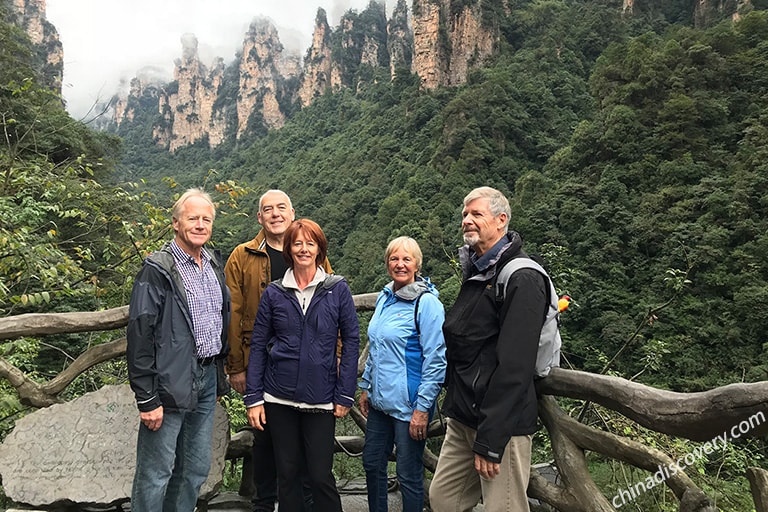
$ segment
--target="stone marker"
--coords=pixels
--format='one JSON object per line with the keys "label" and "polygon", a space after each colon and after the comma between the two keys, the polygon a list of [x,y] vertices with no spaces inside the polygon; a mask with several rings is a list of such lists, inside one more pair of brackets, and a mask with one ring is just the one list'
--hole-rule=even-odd
{"label": "stone marker", "polygon": [[[139,415],[132,390],[127,385],[107,386],[67,403],[54,405],[37,411],[17,421],[14,428],[0,447],[0,471],[5,494],[15,502],[38,506],[66,502],[96,504],[111,504],[126,501],[130,498],[135,462]],[[229,440],[229,424],[226,410],[217,403],[214,426],[212,467],[208,479],[201,489],[201,497],[207,499],[217,492],[222,482],[226,451]]]}

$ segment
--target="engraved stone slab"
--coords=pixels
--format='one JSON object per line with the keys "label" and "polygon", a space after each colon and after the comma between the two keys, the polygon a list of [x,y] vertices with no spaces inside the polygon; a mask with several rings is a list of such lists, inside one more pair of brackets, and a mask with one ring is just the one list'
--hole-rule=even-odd
{"label": "engraved stone slab", "polygon": [[[135,466],[139,416],[132,390],[127,385],[107,386],[67,403],[55,405],[35,412],[17,421],[14,428],[0,447],[0,471],[5,494],[15,502],[38,506],[66,502],[97,504],[118,503],[129,499]],[[207,481],[201,490],[201,497],[208,498],[218,490],[222,482],[226,450],[230,435],[228,417],[223,407],[217,403],[214,425],[212,467]]]}

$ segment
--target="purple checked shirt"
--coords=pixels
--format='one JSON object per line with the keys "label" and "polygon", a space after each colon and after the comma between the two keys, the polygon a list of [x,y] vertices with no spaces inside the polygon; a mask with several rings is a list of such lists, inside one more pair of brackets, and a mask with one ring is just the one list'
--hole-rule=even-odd
{"label": "purple checked shirt", "polygon": [[218,355],[222,348],[221,340],[222,326],[222,303],[223,299],[220,284],[212,267],[210,257],[206,251],[202,251],[202,270],[193,258],[182,250],[173,239],[170,245],[177,268],[181,276],[185,289],[189,309],[192,320],[198,358],[204,358]]}

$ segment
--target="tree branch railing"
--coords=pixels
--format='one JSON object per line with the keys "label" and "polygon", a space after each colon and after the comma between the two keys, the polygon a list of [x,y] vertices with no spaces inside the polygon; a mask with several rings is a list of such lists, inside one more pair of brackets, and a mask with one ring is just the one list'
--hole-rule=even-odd
{"label": "tree branch railing", "polygon": [[[619,413],[650,430],[695,441],[708,441],[727,434],[737,425],[748,420],[761,419],[759,423],[751,421],[749,432],[740,432],[740,437],[760,436],[768,432],[768,382],[732,384],[697,393],[679,393],[655,388],[617,377],[555,368],[548,377],[537,382],[541,420],[550,435],[555,465],[560,477],[558,482],[552,482],[532,468],[528,495],[561,511],[610,512],[620,508],[601,492],[589,473],[585,452],[591,451],[652,473],[663,467],[670,467],[674,462],[667,454],[632,440],[584,424],[562,411],[554,396],[594,402]],[[92,347],[78,357],[58,375],[46,382],[40,383],[30,378],[6,359],[0,356],[0,375],[15,388],[23,405],[41,408],[60,402],[59,394],[79,375],[96,365],[125,355],[127,341],[122,336],[116,340]],[[0,340],[56,334],[114,330],[126,327],[128,319],[128,307],[95,312],[29,314],[0,318]],[[680,512],[715,512],[716,506],[683,470],[663,477],[663,482],[678,499]],[[758,468],[749,468],[746,475],[750,485],[756,512],[768,512],[768,471]],[[244,430],[234,435],[227,450],[227,458],[250,462],[250,432]],[[337,450],[355,454],[361,452],[364,436],[337,436]],[[354,295],[356,307],[361,311],[373,311],[377,293]],[[364,434],[365,419],[354,406],[349,416]],[[442,436],[444,425],[436,419],[429,426],[429,437]],[[426,467],[434,472],[437,456],[427,450],[424,458]],[[249,469],[245,463],[241,493],[249,493],[251,479],[245,476]],[[368,346],[361,351],[357,372],[362,373]]]}

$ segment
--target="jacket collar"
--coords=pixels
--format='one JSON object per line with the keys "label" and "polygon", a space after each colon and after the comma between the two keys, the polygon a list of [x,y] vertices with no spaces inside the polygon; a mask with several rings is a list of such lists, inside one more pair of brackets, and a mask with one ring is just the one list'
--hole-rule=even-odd
{"label": "jacket collar", "polygon": [[265,232],[262,227],[254,238],[245,244],[245,248],[246,252],[253,254],[266,254],[266,237]]}
{"label": "jacket collar", "polygon": [[384,289],[386,293],[393,295],[402,300],[407,301],[412,301],[419,297],[422,293],[437,291],[428,278],[417,276],[414,282],[402,287],[396,291],[394,289],[394,281],[392,281],[386,285]]}
{"label": "jacket collar", "polygon": [[[168,270],[175,266],[174,256],[171,247],[171,241],[168,241],[159,249],[148,256],[147,259],[155,263]],[[203,257],[210,261],[212,266],[217,267],[219,266],[218,252],[215,252],[205,246],[203,248]]]}
{"label": "jacket collar", "polygon": [[486,278],[490,278],[494,275],[497,264],[503,259],[507,259],[522,250],[522,240],[519,234],[514,231],[509,231],[504,235],[506,238],[506,242],[498,251],[486,264],[483,269],[479,269],[476,271],[473,267],[472,255],[474,252],[472,248],[467,245],[459,248],[459,258],[462,271],[465,280],[477,274],[481,275]]}
{"label": "jacket collar", "polygon": [[[282,280],[282,284],[284,288],[292,290],[298,290],[299,288],[294,276],[293,269],[288,269],[285,275]],[[312,287],[316,286],[324,281],[327,276],[324,270],[320,267],[318,267],[314,277],[310,283],[309,283],[308,287]]]}

